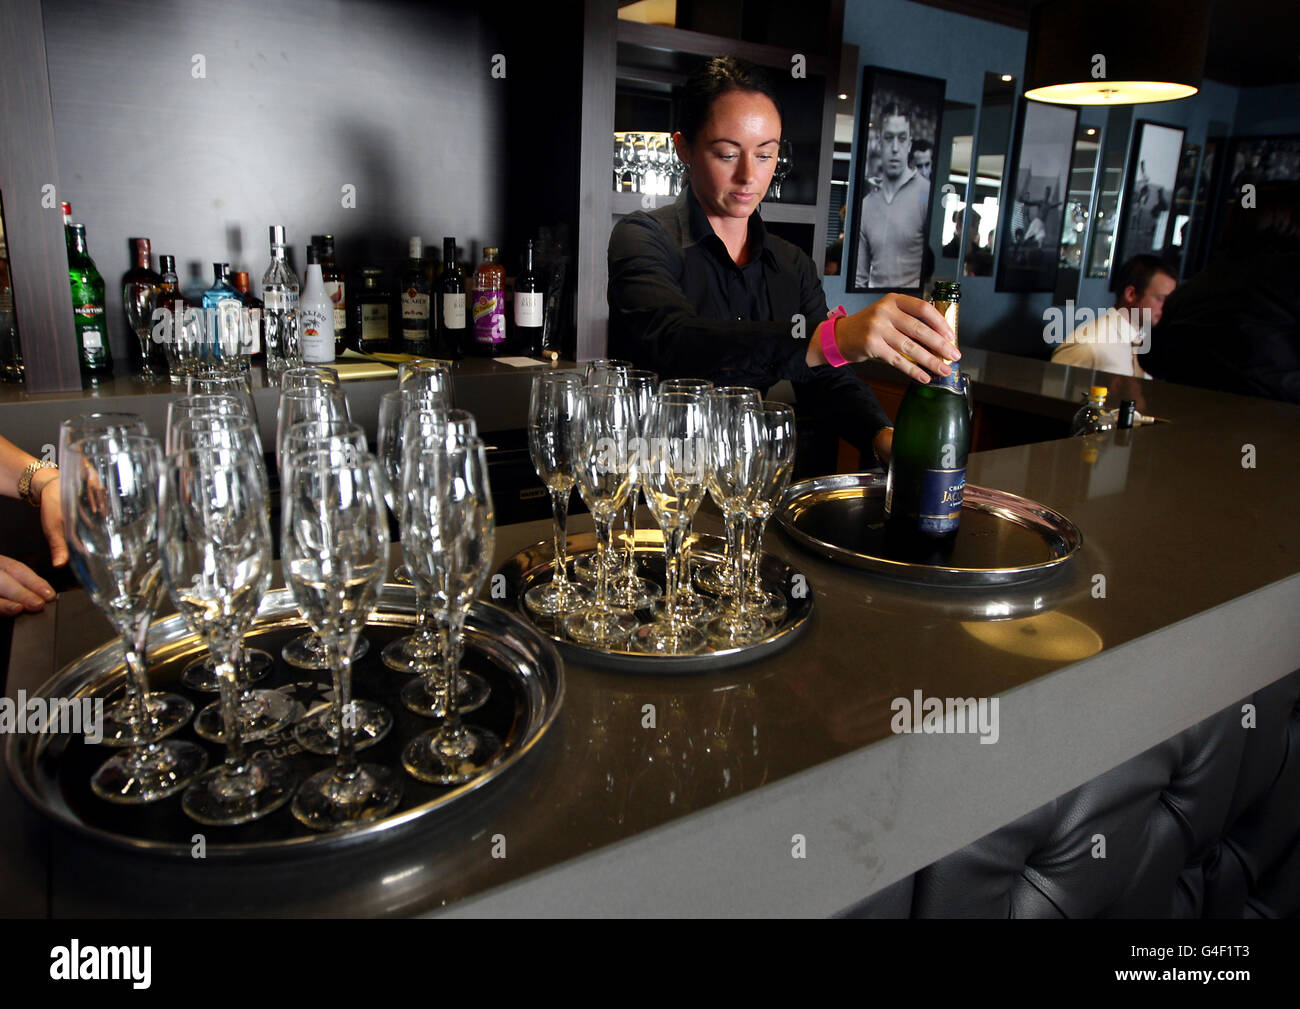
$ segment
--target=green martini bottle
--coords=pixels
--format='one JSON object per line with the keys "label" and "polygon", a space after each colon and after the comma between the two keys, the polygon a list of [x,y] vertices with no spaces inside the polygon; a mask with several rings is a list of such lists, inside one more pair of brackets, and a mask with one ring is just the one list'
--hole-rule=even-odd
{"label": "green martini bottle", "polygon": [[81,371],[94,377],[102,377],[112,373],[113,364],[105,321],[105,282],[88,252],[84,224],[70,224],[66,232],[68,248],[69,274]]}
{"label": "green martini bottle", "polygon": [[[969,407],[958,368],[954,366],[948,376],[932,375],[929,384],[913,382],[905,393],[896,417],[885,495],[886,536],[903,553],[927,552],[927,548],[949,546],[955,539],[960,522],[971,433]],[[931,300],[945,317],[956,337],[961,286],[954,282],[936,281]]]}

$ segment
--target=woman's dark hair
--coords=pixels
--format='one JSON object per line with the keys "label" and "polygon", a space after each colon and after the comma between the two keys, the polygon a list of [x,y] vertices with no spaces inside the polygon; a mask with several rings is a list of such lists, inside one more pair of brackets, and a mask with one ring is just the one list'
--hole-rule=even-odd
{"label": "woman's dark hair", "polygon": [[714,102],[723,95],[736,90],[763,94],[772,101],[781,117],[781,105],[772,82],[764,71],[756,66],[731,56],[723,56],[710,59],[691,75],[679,93],[677,107],[677,127],[689,144],[693,144],[698,133],[709,119]]}

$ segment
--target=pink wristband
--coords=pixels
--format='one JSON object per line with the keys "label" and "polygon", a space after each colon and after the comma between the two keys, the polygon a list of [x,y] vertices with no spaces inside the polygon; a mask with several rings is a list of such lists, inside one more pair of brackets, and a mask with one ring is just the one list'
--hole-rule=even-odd
{"label": "pink wristband", "polygon": [[839,368],[849,363],[840,352],[835,341],[834,331],[836,322],[847,315],[842,305],[835,308],[818,328],[818,339],[823,353],[827,361],[832,367]]}

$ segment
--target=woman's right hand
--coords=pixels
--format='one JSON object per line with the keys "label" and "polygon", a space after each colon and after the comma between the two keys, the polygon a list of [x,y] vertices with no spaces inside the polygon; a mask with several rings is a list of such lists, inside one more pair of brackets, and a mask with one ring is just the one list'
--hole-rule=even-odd
{"label": "woman's right hand", "polygon": [[[916,297],[891,293],[856,313],[838,321],[835,331],[836,342],[843,357],[850,362],[878,359],[922,383],[929,381],[930,372],[945,375],[952,371],[943,361],[961,358],[951,328],[933,305]],[[813,340],[809,349],[808,364],[813,365],[826,363],[818,341]]]}

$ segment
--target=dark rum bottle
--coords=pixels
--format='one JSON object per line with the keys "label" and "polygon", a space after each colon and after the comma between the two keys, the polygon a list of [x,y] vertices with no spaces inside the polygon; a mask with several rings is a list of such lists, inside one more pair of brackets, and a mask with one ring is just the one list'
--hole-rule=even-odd
{"label": "dark rum bottle", "polygon": [[[927,548],[952,544],[960,523],[970,442],[970,411],[958,368],[953,366],[948,376],[932,375],[930,383],[912,382],[899,405],[894,431],[885,494],[886,539],[894,553],[920,555],[930,561]],[[956,338],[960,292],[958,283],[935,282],[933,293],[934,306],[944,315]]]}
{"label": "dark rum bottle", "polygon": [[408,254],[398,281],[398,305],[400,321],[401,345],[400,352],[424,356],[429,350],[430,312],[430,293],[424,270],[423,245],[421,237],[411,237],[409,241]]}

